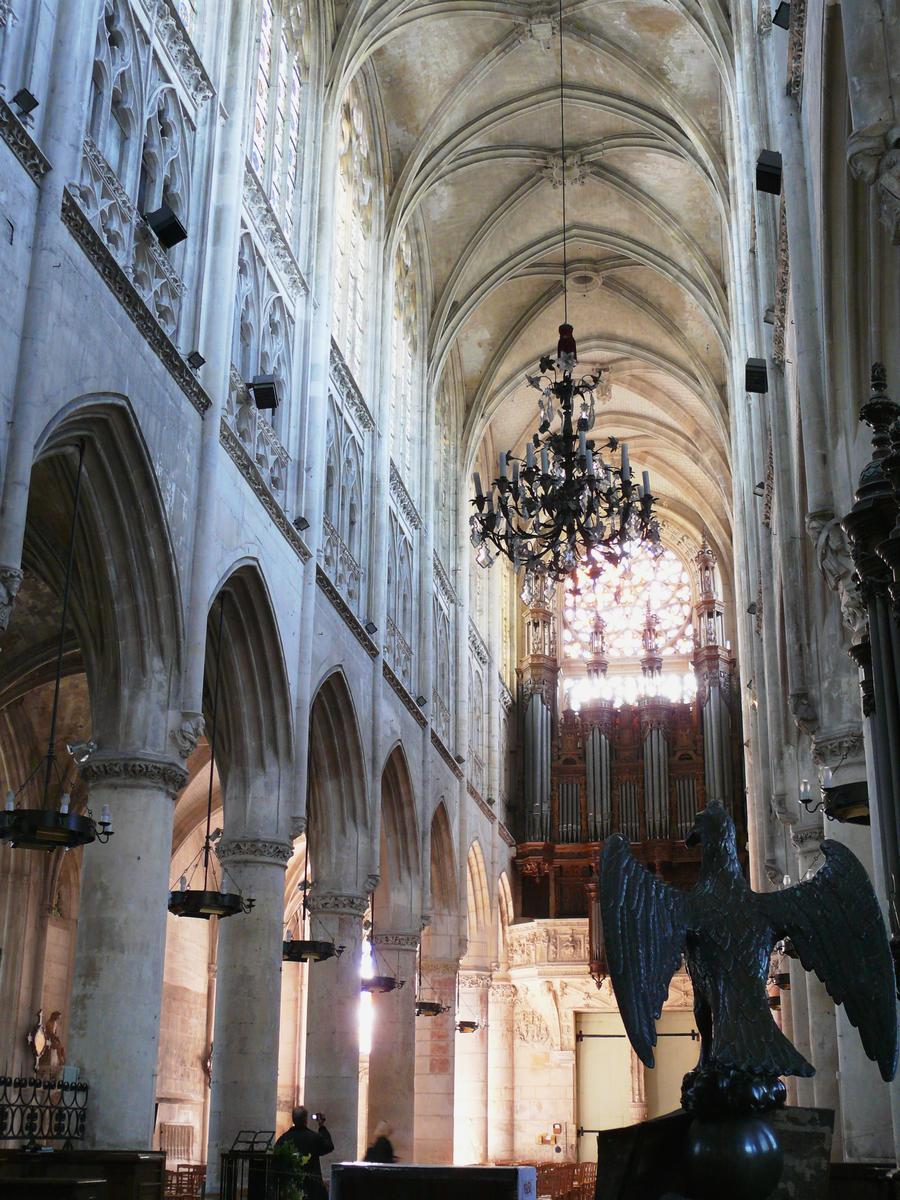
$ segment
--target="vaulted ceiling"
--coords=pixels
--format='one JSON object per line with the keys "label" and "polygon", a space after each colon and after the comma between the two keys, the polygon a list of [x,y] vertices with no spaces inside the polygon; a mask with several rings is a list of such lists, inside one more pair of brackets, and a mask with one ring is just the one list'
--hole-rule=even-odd
{"label": "vaulted ceiling", "polygon": [[[634,465],[650,469],[667,521],[695,537],[706,527],[721,553],[730,549],[731,488],[726,380],[729,321],[726,289],[729,208],[727,142],[732,71],[728,14],[721,0],[563,0],[569,285],[569,308],[582,362],[609,366],[612,394],[601,409],[598,430],[628,439]],[[336,47],[336,63],[369,61],[378,84],[391,159],[390,229],[394,234],[413,217],[422,224],[431,274],[430,363],[435,378],[454,355],[465,390],[465,445],[471,460],[485,438],[490,452],[518,448],[535,424],[534,396],[522,379],[540,354],[554,348],[563,311],[562,282],[558,4],[480,0],[351,4]]]}

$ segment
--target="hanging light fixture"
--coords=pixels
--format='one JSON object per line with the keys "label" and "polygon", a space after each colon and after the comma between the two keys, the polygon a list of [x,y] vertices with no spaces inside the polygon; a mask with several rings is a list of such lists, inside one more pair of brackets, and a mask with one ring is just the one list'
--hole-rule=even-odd
{"label": "hanging light fixture", "polygon": [[601,368],[576,376],[577,352],[573,326],[569,323],[567,297],[566,144],[565,140],[562,0],[559,4],[560,67],[560,122],[564,322],[560,325],[556,357],[542,356],[537,374],[526,376],[528,384],[539,392],[539,430],[527,445],[524,460],[507,451],[499,454],[499,474],[484,492],[478,472],[473,476],[475,513],[470,517],[471,538],[479,565],[489,567],[501,552],[520,570],[545,573],[557,580],[565,579],[592,551],[597,572],[603,560],[616,565],[635,541],[659,542],[648,471],[644,471],[642,484],[633,483],[627,445],[610,436],[602,445],[587,437],[595,424],[596,390],[602,378]]}
{"label": "hanging light fixture", "polygon": [[434,1017],[449,1011],[449,1007],[436,1000],[427,1000],[422,998],[422,950],[420,941],[417,957],[417,983],[415,1013],[416,1017],[423,1016]]}
{"label": "hanging light fixture", "polygon": [[[221,835],[221,830],[211,831],[213,776],[215,760],[219,687],[221,672],[221,654],[225,601],[224,590],[220,598],[216,650],[216,677],[213,692],[206,830],[202,847],[178,882],[169,892],[168,909],[175,916],[209,920],[213,916],[221,918],[251,910],[255,903],[254,899],[244,897],[240,892],[227,892],[218,886],[215,865],[211,860],[212,848]],[[197,869],[201,855],[203,860],[203,889],[194,889],[189,886]],[[228,874],[222,866],[223,877]]]}
{"label": "hanging light fixture", "polygon": [[382,966],[382,973],[377,973],[361,979],[361,991],[371,993],[387,993],[400,989],[404,986],[405,981],[383,970],[382,956],[375,946],[374,895],[373,891],[371,906],[371,918],[369,924],[369,937],[373,961],[377,967]]}
{"label": "hanging light fixture", "polygon": [[459,1018],[460,1004],[460,973],[457,971],[456,982],[456,1002],[457,1020],[455,1024],[456,1031],[463,1034],[468,1034],[477,1032],[481,1025],[479,1021],[475,1019],[465,1018]]}
{"label": "hanging light fixture", "polygon": [[[332,940],[297,939],[286,936],[283,941],[283,961],[298,962],[314,962],[325,961],[341,954],[345,948],[344,944],[339,946]],[[302,892],[301,911],[301,930],[303,929],[309,909],[308,897],[310,885],[308,878],[308,839],[304,860],[304,878],[298,889]]]}
{"label": "hanging light fixture", "polygon": [[[62,789],[64,785],[57,763],[55,747],[66,630],[85,451],[84,440],[79,443],[79,455],[75,481],[72,514],[65,575],[53,699],[47,750],[17,791],[7,791],[4,810],[0,815],[0,839],[14,848],[36,850],[70,849],[96,841],[105,845],[113,835],[109,805],[103,805],[99,822],[95,821],[89,809],[86,815],[71,812],[71,795],[63,789],[58,810],[49,808],[49,794],[51,782],[55,776]],[[40,809],[18,807],[19,798],[34,781],[44,767]]]}

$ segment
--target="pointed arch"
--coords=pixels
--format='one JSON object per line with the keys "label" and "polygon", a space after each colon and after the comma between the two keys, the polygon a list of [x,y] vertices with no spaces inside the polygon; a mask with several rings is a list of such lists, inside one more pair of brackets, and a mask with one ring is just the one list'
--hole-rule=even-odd
{"label": "pointed arch", "polygon": [[[225,578],[210,609],[207,627],[204,708],[208,730],[211,726],[211,707],[217,667],[216,660],[220,613],[222,622],[221,674],[219,685],[216,765],[222,779],[228,828],[234,830],[237,817],[240,826],[259,832],[286,832],[280,789],[288,787],[293,748],[292,705],[282,644],[271,598],[259,565],[252,562],[240,565]],[[236,801],[244,808],[240,817],[231,808]]]}
{"label": "pointed arch", "polygon": [[442,798],[432,817],[430,837],[430,879],[431,911],[434,916],[441,914],[454,914],[458,911],[459,899],[458,878],[451,826],[445,803]]}
{"label": "pointed arch", "polygon": [[418,931],[422,911],[420,842],[414,791],[406,757],[401,744],[397,744],[388,757],[381,776],[381,802],[382,810],[380,856],[380,880],[376,894],[376,910],[379,924],[384,928],[387,922],[392,929]]}
{"label": "pointed arch", "polygon": [[490,901],[483,853],[479,842],[476,838],[469,847],[466,866],[467,892],[467,927],[468,945],[466,954],[467,958],[483,958],[487,956],[487,942],[490,919]]}
{"label": "pointed arch", "polygon": [[370,828],[366,763],[352,696],[344,673],[338,668],[325,678],[316,693],[310,714],[308,824],[311,864],[318,886],[330,890],[361,893],[368,870],[368,841]]}
{"label": "pointed arch", "polygon": [[[171,711],[179,706],[184,646],[182,601],[174,551],[156,475],[131,407],[123,396],[93,395],[73,401],[42,434],[32,472],[23,551],[23,566],[59,597],[63,591],[80,442],[85,446],[69,616],[88,682],[94,735],[98,742],[109,747],[141,746],[152,752],[169,754],[168,735]],[[29,581],[25,580],[14,621],[22,621],[28,606]],[[52,640],[44,646],[48,655],[55,651]]]}

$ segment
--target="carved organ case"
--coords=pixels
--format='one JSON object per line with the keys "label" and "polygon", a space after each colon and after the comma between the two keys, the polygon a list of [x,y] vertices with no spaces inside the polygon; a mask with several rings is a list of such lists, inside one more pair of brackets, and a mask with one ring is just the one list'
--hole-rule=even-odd
{"label": "carved organ case", "polygon": [[601,940],[595,902],[597,866],[604,839],[616,831],[628,835],[635,855],[666,880],[688,888],[695,881],[700,854],[682,842],[706,799],[719,798],[729,807],[744,843],[743,783],[740,750],[740,711],[729,644],[725,638],[725,611],[718,594],[714,554],[704,542],[688,561],[670,548],[655,556],[636,547],[625,568],[581,569],[561,587],[546,580],[525,579],[521,611],[523,656],[519,665],[520,772],[517,856],[522,916],[533,918],[591,916],[592,962],[603,973]]}

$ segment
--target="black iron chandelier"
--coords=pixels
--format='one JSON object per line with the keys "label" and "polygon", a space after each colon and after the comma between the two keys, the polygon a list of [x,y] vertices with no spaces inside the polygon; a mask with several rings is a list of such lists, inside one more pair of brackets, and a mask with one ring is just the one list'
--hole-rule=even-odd
{"label": "black iron chandelier", "polygon": [[[286,932],[283,941],[283,961],[302,963],[324,961],[342,954],[345,949],[345,945],[337,945],[333,939],[293,938]],[[302,897],[299,918],[299,932],[303,934],[309,910],[309,893],[312,886],[308,877],[309,845],[308,834],[304,855],[304,875],[302,883],[298,886]]]}
{"label": "black iron chandelier", "polygon": [[[562,0],[559,7],[560,64],[560,116],[564,322],[560,326],[556,357],[542,356],[537,374],[526,376],[528,384],[539,392],[539,430],[527,445],[524,461],[509,452],[499,454],[499,474],[484,493],[478,472],[474,474],[475,511],[470,518],[471,538],[479,565],[489,567],[501,552],[519,569],[546,574],[559,581],[565,578],[593,552],[593,573],[600,574],[603,560],[616,565],[635,541],[659,542],[659,528],[653,512],[654,499],[646,470],[641,484],[633,483],[627,445],[610,436],[602,446],[587,437],[595,422],[595,392],[603,372],[598,368],[577,376],[577,349],[567,303],[566,145],[565,141]],[[618,466],[611,458],[619,453]]]}
{"label": "black iron chandelier", "polygon": [[[99,821],[95,820],[90,810],[83,814],[70,810],[70,792],[64,790],[64,782],[56,762],[56,740],[63,664],[84,464],[85,443],[82,439],[79,447],[61,612],[55,678],[47,750],[17,791],[8,790],[4,810],[0,815],[0,840],[17,849],[42,850],[71,849],[96,841],[105,845],[113,835],[111,815],[109,805],[103,804]],[[22,807],[19,800],[32,784],[41,787],[39,808]],[[61,790],[60,804],[57,811],[49,807],[50,791],[55,776]],[[43,785],[39,785],[37,778],[43,767]]]}

